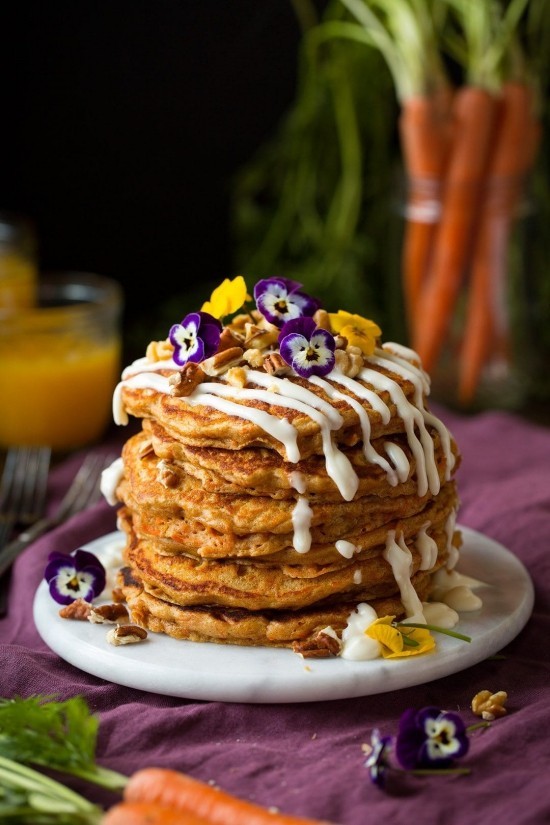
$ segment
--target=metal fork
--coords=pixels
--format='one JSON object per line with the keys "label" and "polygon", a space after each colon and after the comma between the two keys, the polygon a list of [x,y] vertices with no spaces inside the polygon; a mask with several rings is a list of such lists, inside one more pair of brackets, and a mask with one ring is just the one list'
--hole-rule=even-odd
{"label": "metal fork", "polygon": [[114,456],[91,453],[85,458],[72,483],[57,509],[53,515],[42,518],[22,533],[13,541],[0,550],[0,577],[6,572],[22,550],[38,538],[79,512],[88,508],[98,501],[101,496],[100,482],[102,472],[114,461]]}
{"label": "metal fork", "polygon": [[45,446],[35,447],[20,446],[10,448],[6,455],[0,486],[0,549],[4,546],[16,526],[28,526],[43,516],[45,505],[48,476],[51,457],[51,449]]}

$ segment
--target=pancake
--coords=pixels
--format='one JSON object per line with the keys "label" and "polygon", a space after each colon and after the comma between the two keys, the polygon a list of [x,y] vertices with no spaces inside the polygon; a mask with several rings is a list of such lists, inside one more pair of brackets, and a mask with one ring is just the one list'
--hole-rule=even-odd
{"label": "pancake", "polygon": [[[125,535],[124,566],[119,575],[120,590],[135,624],[180,639],[230,644],[283,646],[308,655],[333,655],[339,648],[339,637],[359,603],[370,605],[378,616],[412,617],[420,622],[435,572],[455,567],[462,542],[455,525],[459,505],[456,478],[461,453],[447,426],[428,409],[430,382],[416,353],[395,343],[361,338],[369,323],[359,318],[351,328],[352,342],[330,326],[340,319],[317,308],[314,318],[297,314],[291,324],[278,326],[258,307],[223,324],[202,311],[173,326],[168,340],[149,344],[146,355],[125,368],[113,399],[114,422],[124,426],[131,416],[142,420],[141,430],[125,442],[108,497],[119,506],[118,525]],[[306,360],[293,361],[291,339]]]}

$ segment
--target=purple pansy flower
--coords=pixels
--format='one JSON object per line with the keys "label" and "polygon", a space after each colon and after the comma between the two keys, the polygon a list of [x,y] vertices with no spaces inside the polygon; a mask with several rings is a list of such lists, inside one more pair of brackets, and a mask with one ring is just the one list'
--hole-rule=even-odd
{"label": "purple pansy flower", "polygon": [[106,571],[99,559],[93,554],[87,551],[79,549],[73,555],[56,552],[50,553],[44,575],[44,579],[48,582],[50,594],[54,600],[60,604],[67,605],[80,598],[90,602],[102,593],[106,583]]}
{"label": "purple pansy flower", "polygon": [[169,334],[169,338],[174,347],[173,360],[181,367],[190,361],[198,363],[214,354],[217,350],[219,343],[222,327],[221,322],[207,312],[199,311],[187,315],[180,324],[176,324],[171,327]]}
{"label": "purple pansy flower", "polygon": [[460,716],[451,712],[446,712],[434,707],[427,707],[420,710],[407,709],[401,717],[395,747],[396,757],[404,769],[446,768],[457,758],[464,756],[468,752],[469,744],[467,730]]}
{"label": "purple pansy flower", "polygon": [[327,331],[317,326],[314,320],[308,317],[300,317],[287,322],[283,327],[278,338],[281,356],[286,363],[291,366],[300,377],[307,378],[313,375],[322,376],[327,374],[333,369],[335,361],[335,344],[334,337]]}
{"label": "purple pansy flower", "polygon": [[386,773],[391,767],[389,763],[389,754],[391,750],[392,740],[392,736],[380,736],[379,729],[374,729],[371,735],[371,751],[364,765],[369,771],[371,782],[380,788],[384,788],[386,780]]}
{"label": "purple pansy flower", "polygon": [[258,281],[254,288],[254,297],[258,311],[272,324],[280,328],[289,320],[305,316],[310,318],[320,306],[320,301],[300,291],[301,283],[285,278],[269,278]]}

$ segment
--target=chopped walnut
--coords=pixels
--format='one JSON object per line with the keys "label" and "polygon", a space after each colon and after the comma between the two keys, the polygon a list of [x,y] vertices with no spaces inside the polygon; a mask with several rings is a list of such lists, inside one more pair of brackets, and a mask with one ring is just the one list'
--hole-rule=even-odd
{"label": "chopped walnut", "polygon": [[241,362],[243,358],[243,348],[239,346],[234,346],[217,353],[202,362],[201,366],[206,375],[211,376],[217,376],[226,372],[232,367],[238,366]]}
{"label": "chopped walnut", "polygon": [[279,332],[278,328],[274,327],[270,329],[266,329],[262,326],[250,323],[245,324],[245,339],[244,343],[246,349],[254,348],[265,349],[273,345],[277,341]]}
{"label": "chopped walnut", "polygon": [[63,618],[83,621],[88,619],[92,605],[88,602],[81,598],[79,598],[59,610],[59,616]]}
{"label": "chopped walnut", "polygon": [[129,614],[125,605],[121,603],[114,603],[97,606],[92,606],[87,619],[92,623],[96,623],[101,624],[105,623],[112,624],[116,624],[124,620],[128,619]]}
{"label": "chopped walnut", "polygon": [[314,637],[301,642],[294,642],[292,646],[293,651],[304,658],[326,658],[339,655],[341,644],[338,638],[324,631],[320,631]]}
{"label": "chopped walnut", "polygon": [[361,351],[357,352],[351,351],[352,347],[348,349],[349,365],[348,370],[346,373],[347,377],[353,378],[360,372],[364,365],[364,360]]}
{"label": "chopped walnut", "polygon": [[290,368],[279,353],[271,353],[264,358],[263,365],[266,372],[274,376],[284,375],[290,373]]}
{"label": "chopped walnut", "polygon": [[237,367],[233,367],[228,370],[225,377],[227,383],[233,386],[241,388],[245,386],[247,382],[247,371],[246,367],[239,366]]}
{"label": "chopped walnut", "polygon": [[263,366],[265,355],[260,349],[256,348],[250,348],[245,351],[243,355],[244,360],[253,368],[259,368]]}
{"label": "chopped walnut", "polygon": [[148,634],[145,629],[133,624],[121,624],[111,629],[107,634],[107,641],[111,644],[115,646],[138,643],[146,639]]}
{"label": "chopped walnut", "polygon": [[205,373],[199,364],[192,362],[187,362],[181,370],[174,373],[169,377],[170,395],[177,397],[186,397],[192,394],[196,388],[206,377]]}
{"label": "chopped walnut", "polygon": [[473,697],[471,704],[472,711],[486,721],[493,721],[497,718],[506,715],[507,711],[505,706],[508,696],[505,691],[499,691],[493,694],[488,690],[482,690]]}
{"label": "chopped walnut", "polygon": [[179,475],[173,467],[165,461],[162,460],[158,462],[157,469],[158,467],[157,479],[163,486],[169,489],[175,488],[179,482]]}
{"label": "chopped walnut", "polygon": [[172,358],[174,348],[169,339],[166,339],[162,341],[153,341],[149,343],[146,352],[146,357],[149,361],[156,362]]}
{"label": "chopped walnut", "polygon": [[335,345],[336,349],[341,349],[345,350],[347,348],[348,344],[348,339],[340,334],[335,335]]}
{"label": "chopped walnut", "polygon": [[313,318],[317,326],[329,332],[332,332],[331,324],[329,315],[327,311],[321,308],[314,313]]}

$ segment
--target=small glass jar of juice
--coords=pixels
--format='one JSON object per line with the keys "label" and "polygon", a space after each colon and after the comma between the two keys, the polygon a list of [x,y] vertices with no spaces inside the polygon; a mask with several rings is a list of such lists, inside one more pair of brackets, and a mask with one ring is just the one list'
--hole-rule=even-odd
{"label": "small glass jar of juice", "polygon": [[36,303],[37,277],[36,239],[32,225],[26,218],[10,213],[1,212],[0,217],[0,322],[7,314],[31,307]]}
{"label": "small glass jar of juice", "polygon": [[89,273],[67,273],[39,278],[37,306],[6,315],[0,323],[0,449],[14,445],[48,445],[56,452],[66,452],[95,442],[101,438],[112,418],[112,395],[120,374],[121,360],[121,340],[120,323],[123,304],[123,294],[119,284],[111,279]]}

